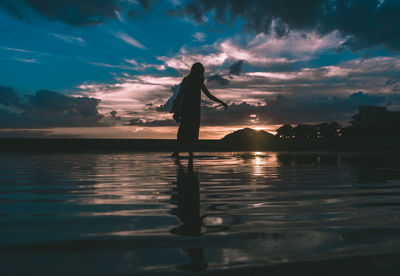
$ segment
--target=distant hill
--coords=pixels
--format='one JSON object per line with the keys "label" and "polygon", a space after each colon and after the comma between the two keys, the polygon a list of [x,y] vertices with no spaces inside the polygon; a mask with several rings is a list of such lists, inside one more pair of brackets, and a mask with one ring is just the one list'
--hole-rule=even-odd
{"label": "distant hill", "polygon": [[261,130],[256,130],[249,128],[243,128],[245,129],[238,130],[232,133],[227,135],[220,140],[223,145],[244,148],[259,148],[270,147],[279,143],[279,139],[274,135],[268,132]]}

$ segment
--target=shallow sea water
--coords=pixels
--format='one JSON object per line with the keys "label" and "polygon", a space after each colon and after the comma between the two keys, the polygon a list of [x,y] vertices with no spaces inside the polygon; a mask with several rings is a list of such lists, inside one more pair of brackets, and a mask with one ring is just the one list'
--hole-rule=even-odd
{"label": "shallow sea water", "polygon": [[193,164],[185,157],[176,162],[166,153],[81,153],[68,154],[0,153],[0,275],[68,275],[209,274],[234,273],[287,275],[336,274],[344,270],[375,274],[380,273],[397,275],[400,271],[400,153],[374,152],[357,153],[301,152],[230,152],[226,153],[196,153]]}

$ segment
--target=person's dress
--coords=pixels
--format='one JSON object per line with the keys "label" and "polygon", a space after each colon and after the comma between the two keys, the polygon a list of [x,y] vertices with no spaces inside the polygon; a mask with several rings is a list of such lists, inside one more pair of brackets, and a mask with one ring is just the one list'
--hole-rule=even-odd
{"label": "person's dress", "polygon": [[201,90],[201,79],[193,78],[188,76],[183,79],[179,93],[178,97],[182,97],[181,100],[181,118],[177,137],[178,141],[181,145],[190,149],[198,140],[199,135],[200,119]]}

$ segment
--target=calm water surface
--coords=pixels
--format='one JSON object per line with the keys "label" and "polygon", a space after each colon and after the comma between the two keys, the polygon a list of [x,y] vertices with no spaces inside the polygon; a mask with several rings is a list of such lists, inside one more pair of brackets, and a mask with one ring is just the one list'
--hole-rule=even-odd
{"label": "calm water surface", "polygon": [[168,273],[172,275],[199,272],[208,273],[257,268],[261,271],[273,268],[292,269],[322,266],[345,267],[349,262],[376,271],[399,272],[400,257],[400,154],[379,152],[361,153],[341,153],[241,152],[237,153],[197,153],[192,166],[185,157],[177,163],[166,153],[17,154],[0,153],[0,275],[127,275]]}

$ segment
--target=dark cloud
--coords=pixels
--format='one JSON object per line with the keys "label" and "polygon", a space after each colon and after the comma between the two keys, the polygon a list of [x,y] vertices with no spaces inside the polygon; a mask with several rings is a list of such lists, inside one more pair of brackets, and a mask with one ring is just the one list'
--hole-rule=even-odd
{"label": "dark cloud", "polygon": [[[174,120],[170,119],[162,120],[148,120],[136,119],[136,118],[130,120],[127,125],[134,126],[151,126],[155,127],[164,126],[176,126],[177,124]],[[171,117],[172,119],[172,115],[171,113]]]}
{"label": "dark cloud", "polygon": [[388,79],[385,84],[385,87],[391,87],[392,92],[399,92],[400,90],[398,83],[397,85],[398,81],[399,80],[393,79]]}
{"label": "dark cloud", "polygon": [[102,119],[97,122],[98,125],[108,126],[121,125],[123,120],[118,114],[117,111],[113,110],[105,115]]}
{"label": "dark cloud", "polygon": [[[312,122],[337,121],[344,123],[348,122],[352,116],[356,113],[360,105],[370,105],[387,106],[391,104],[395,105],[400,103],[400,95],[396,94],[381,94],[383,93],[367,94],[360,91],[345,97],[306,97],[302,98],[279,95],[275,98],[266,100],[266,104],[262,105],[253,105],[245,102],[238,104],[231,104],[227,110],[225,111],[220,108],[205,104],[202,107],[202,113],[201,120],[203,125],[215,126],[216,125],[254,125],[256,121],[258,124],[282,124],[287,123],[294,124]],[[159,121],[148,121],[132,120],[130,124],[134,125],[149,126],[174,125],[173,120]]]}
{"label": "dark cloud", "polygon": [[315,31],[321,35],[337,30],[345,40],[340,47],[342,49],[349,48],[353,50],[363,49],[378,45],[382,45],[393,50],[400,50],[400,1],[396,0],[379,1],[375,0],[305,0],[301,1],[295,0],[250,0],[246,1],[230,0],[221,1],[207,0],[191,0],[170,13],[176,16],[189,16],[199,23],[205,23],[205,15],[213,13],[217,23],[226,23],[229,14],[228,22],[232,23],[237,17],[243,18],[247,30],[268,34],[272,32],[279,37],[285,36],[292,30],[303,32]]}
{"label": "dark cloud", "polygon": [[49,127],[68,127],[97,126],[102,124],[100,120],[104,117],[98,113],[97,107],[99,103],[99,99],[84,97],[71,97],[47,90],[42,90],[38,91],[33,95],[25,96],[21,96],[13,89],[6,87],[0,87],[0,103],[3,103],[0,107],[0,127],[5,128],[26,128]]}
{"label": "dark cloud", "polygon": [[229,74],[234,75],[235,75],[239,76],[242,72],[243,68],[243,64],[245,60],[239,60],[232,64],[229,68]]}
{"label": "dark cloud", "polygon": [[202,106],[202,110],[201,121],[202,125],[214,126],[217,125],[227,125],[225,126],[234,125],[238,125],[249,124],[250,116],[251,115],[256,113],[258,108],[255,106],[244,102],[239,104],[233,104],[229,105],[229,108],[225,111],[220,108],[206,105]]}
{"label": "dark cloud", "polygon": [[[129,4],[129,1],[119,0],[0,0],[0,7],[2,7],[13,15],[19,18],[24,18],[28,16],[29,8],[51,20],[60,20],[67,24],[77,26],[81,26],[101,24],[107,19],[114,18],[116,17],[116,13],[126,9],[130,9],[132,4]],[[150,11],[152,0],[139,0],[139,2],[145,10]]]}
{"label": "dark cloud", "polygon": [[[348,121],[352,115],[356,113],[359,105],[384,105],[391,99],[380,94],[369,95],[362,92],[352,93],[348,98],[340,97],[318,97],[296,98],[285,97],[281,95],[273,99],[267,101],[267,105],[259,106],[254,106],[247,104],[235,106],[235,116],[239,120],[241,117],[249,121],[251,114],[255,114],[258,121],[268,124],[277,124],[290,123],[295,124],[307,122],[338,121]],[[229,112],[226,116],[230,117]]]}
{"label": "dark cloud", "polygon": [[152,7],[153,2],[156,2],[156,0],[139,0],[139,2],[145,10],[150,11],[151,9],[151,5]]}
{"label": "dark cloud", "polygon": [[[372,94],[367,94],[360,91],[352,94],[348,97],[323,97],[291,98],[283,96],[279,96],[275,99],[267,101],[267,105],[262,107],[255,113],[261,122],[262,121],[279,124],[286,123],[293,123],[295,124],[307,122],[338,121],[349,121],[351,116],[355,114],[360,105],[374,105],[383,106],[387,104],[391,101],[396,98],[396,95],[385,95],[380,93]],[[396,100],[399,101],[400,97]]]}
{"label": "dark cloud", "polygon": [[20,98],[16,91],[14,89],[7,87],[0,86],[0,104],[2,104],[5,106],[13,106],[15,107],[20,105]]}
{"label": "dark cloud", "polygon": [[117,111],[114,110],[110,112],[110,117],[114,119],[115,120],[120,121],[121,119],[121,117],[117,116]]}
{"label": "dark cloud", "polygon": [[216,74],[209,76],[207,79],[208,82],[211,83],[215,83],[221,86],[225,86],[229,84],[231,82],[227,79],[226,79],[220,75],[219,74]]}

